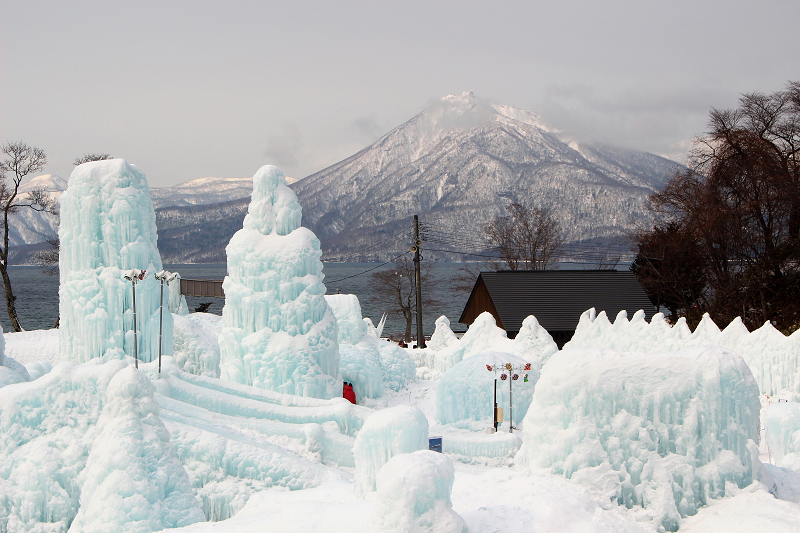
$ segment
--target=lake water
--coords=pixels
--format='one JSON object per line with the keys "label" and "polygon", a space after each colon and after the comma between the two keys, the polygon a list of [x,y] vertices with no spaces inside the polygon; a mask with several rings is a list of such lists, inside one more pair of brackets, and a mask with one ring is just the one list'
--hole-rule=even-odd
{"label": "lake water", "polygon": [[[17,311],[22,327],[28,330],[52,328],[58,316],[58,276],[48,275],[45,268],[33,266],[10,266],[9,271],[13,289],[17,299]],[[389,269],[392,265],[358,275],[378,265],[367,263],[324,263],[325,283],[329,294],[341,293],[357,295],[361,304],[363,316],[371,318],[376,325],[383,312],[389,312],[384,334],[405,332],[405,322],[400,312],[391,312],[388,304],[375,300],[369,288],[370,274],[381,269]],[[463,331],[467,327],[456,323],[469,295],[466,291],[455,295],[450,287],[450,282],[462,265],[458,263],[434,263],[431,275],[432,281],[423,287],[424,291],[441,302],[440,306],[431,309],[423,308],[424,314],[423,327],[427,337],[433,332],[435,319],[444,314],[449,318],[455,331]],[[185,264],[181,265],[164,265],[168,270],[179,272],[184,279],[224,279],[226,272],[226,264]],[[203,302],[212,302],[208,312],[221,314],[225,299],[212,298],[186,297],[190,312]],[[12,331],[4,305],[0,313],[0,322],[6,332]],[[412,337],[416,334],[416,324],[412,330]]]}

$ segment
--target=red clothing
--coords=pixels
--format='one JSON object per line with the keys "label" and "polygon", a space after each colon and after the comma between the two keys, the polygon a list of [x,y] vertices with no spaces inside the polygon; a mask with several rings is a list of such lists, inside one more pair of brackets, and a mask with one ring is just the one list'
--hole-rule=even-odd
{"label": "red clothing", "polygon": [[355,404],[357,403],[355,393],[352,387],[348,385],[344,385],[343,390],[343,397],[352,403]]}

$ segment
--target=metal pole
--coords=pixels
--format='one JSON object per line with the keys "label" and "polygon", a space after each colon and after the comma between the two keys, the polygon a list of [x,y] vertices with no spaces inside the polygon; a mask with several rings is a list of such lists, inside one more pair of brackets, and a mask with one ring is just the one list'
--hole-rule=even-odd
{"label": "metal pole", "polygon": [[493,416],[494,422],[494,428],[495,432],[496,432],[498,428],[497,409],[497,377],[496,372],[495,370],[494,389],[494,412]]}
{"label": "metal pole", "polygon": [[138,334],[136,312],[136,304],[135,287],[136,283],[134,278],[132,281],[133,301],[134,325],[134,333],[135,355],[135,368],[139,369],[138,368]]}
{"label": "metal pole", "polygon": [[161,282],[161,288],[160,311],[159,336],[159,348],[158,371],[159,376],[161,372],[162,339],[163,321],[163,298],[164,280],[162,277]]}
{"label": "metal pole", "polygon": [[413,260],[415,265],[416,298],[417,318],[417,348],[425,348],[426,346],[423,332],[422,315],[421,278],[421,270],[420,265],[421,261],[420,250],[421,242],[419,230],[419,220],[418,215],[414,215],[414,235],[415,245],[414,247],[415,255]]}
{"label": "metal pole", "polygon": [[509,371],[509,433],[513,433],[513,420],[512,399],[512,383],[513,379],[511,373],[513,371]]}

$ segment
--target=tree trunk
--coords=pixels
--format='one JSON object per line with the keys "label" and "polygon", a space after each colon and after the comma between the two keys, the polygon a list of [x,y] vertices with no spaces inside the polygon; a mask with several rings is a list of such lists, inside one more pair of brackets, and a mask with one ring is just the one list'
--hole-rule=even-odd
{"label": "tree trunk", "polygon": [[19,322],[15,306],[15,302],[16,298],[13,294],[10,279],[7,270],[7,265],[0,261],[0,273],[2,276],[4,285],[7,310],[11,324],[16,332],[21,332],[22,328]]}
{"label": "tree trunk", "polygon": [[406,316],[405,315],[406,321],[406,325],[404,341],[408,344],[412,343],[411,342],[411,340],[412,318],[410,314]]}

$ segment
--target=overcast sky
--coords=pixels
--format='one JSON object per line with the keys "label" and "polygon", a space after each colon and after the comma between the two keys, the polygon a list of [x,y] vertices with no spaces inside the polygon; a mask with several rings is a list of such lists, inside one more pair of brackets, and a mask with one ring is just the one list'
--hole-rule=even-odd
{"label": "overcast sky", "polygon": [[550,124],[579,138],[598,140],[682,159],[694,135],[703,132],[710,107],[735,107],[740,92],[780,90],[789,79],[800,79],[799,1],[579,1],[387,2],[147,1],[123,2],[0,0],[0,142],[19,139],[44,149],[50,159],[45,171],[68,178],[75,158],[87,152],[107,152],[140,166],[153,186],[165,186],[205,176],[246,177],[268,162],[281,166],[287,175],[301,178],[349,156],[446,95],[471,90],[480,98],[538,112]]}

